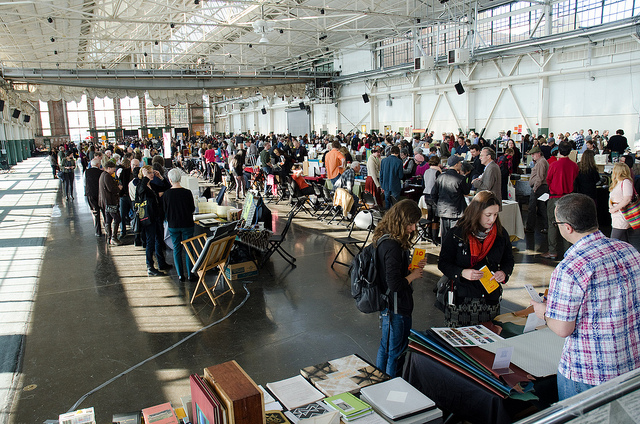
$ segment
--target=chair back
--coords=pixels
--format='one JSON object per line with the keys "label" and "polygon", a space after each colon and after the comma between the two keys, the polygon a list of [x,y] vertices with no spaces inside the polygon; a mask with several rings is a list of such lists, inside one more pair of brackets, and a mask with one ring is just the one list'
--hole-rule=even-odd
{"label": "chair back", "polygon": [[345,189],[341,188],[337,188],[335,192],[333,203],[337,206],[340,206],[342,210],[342,214],[346,216],[350,211],[353,205],[354,200],[350,193]]}
{"label": "chair back", "polygon": [[372,207],[373,208],[378,207],[377,201],[376,200],[374,196],[370,193],[366,191],[364,191],[360,193],[361,195],[361,199],[364,205],[368,208]]}
{"label": "chair back", "polygon": [[292,222],[294,215],[292,214],[290,214],[284,227],[280,234],[280,235],[284,241],[286,235],[288,232]]}
{"label": "chair back", "polygon": [[374,226],[374,222],[373,215],[369,210],[364,210],[357,213],[355,217],[353,222],[355,227],[364,230],[371,230]]}
{"label": "chair back", "polygon": [[216,203],[219,205],[223,204],[225,192],[226,190],[226,186],[223,185],[220,190],[216,198]]}

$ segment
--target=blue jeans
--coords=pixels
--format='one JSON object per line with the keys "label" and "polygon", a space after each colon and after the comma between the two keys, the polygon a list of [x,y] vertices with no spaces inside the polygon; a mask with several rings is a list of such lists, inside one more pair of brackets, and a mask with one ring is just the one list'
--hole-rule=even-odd
{"label": "blue jeans", "polygon": [[[176,271],[179,277],[185,277],[182,260],[184,248],[181,242],[192,237],[194,232],[194,227],[188,227],[186,228],[170,228],[168,229],[173,245],[173,252],[174,266],[176,267]],[[191,278],[191,272],[192,264],[187,254],[186,259],[186,278]]]}
{"label": "blue jeans", "polygon": [[121,229],[120,232],[122,238],[126,235],[126,225],[130,223],[129,213],[131,209],[131,202],[128,195],[126,196],[120,197],[120,201],[119,203],[121,220],[120,225]]}
{"label": "blue jeans", "polygon": [[376,366],[393,378],[397,375],[398,362],[398,358],[407,347],[412,321],[411,316],[395,314],[388,309],[386,309],[380,313],[382,332],[382,336],[380,346],[377,355]]}
{"label": "blue jeans", "polygon": [[385,205],[386,209],[390,209],[392,205],[391,204],[390,196],[392,196],[397,200],[398,200],[400,193],[398,192],[392,192],[388,190],[387,189],[384,193],[385,201]]}
{"label": "blue jeans", "polygon": [[164,234],[163,222],[153,222],[148,226],[145,227],[146,243],[146,263],[148,269],[155,269],[153,260],[154,252],[157,259],[159,269],[160,268],[164,268],[167,264],[165,259],[164,250]]}
{"label": "blue jeans", "polygon": [[559,401],[569,398],[583,392],[595,386],[580,382],[573,381],[558,373],[557,376],[557,382]]}

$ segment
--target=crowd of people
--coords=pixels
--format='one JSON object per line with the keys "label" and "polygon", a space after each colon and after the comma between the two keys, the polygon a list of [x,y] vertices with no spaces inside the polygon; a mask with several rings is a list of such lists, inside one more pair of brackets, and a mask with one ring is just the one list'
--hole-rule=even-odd
{"label": "crowd of people", "polygon": [[[627,355],[631,345],[620,343],[617,329],[606,347],[597,346],[609,360],[621,360],[617,370],[595,357],[586,359],[597,372],[586,372],[573,362],[583,347],[598,344],[591,328],[602,319],[608,328],[632,328],[634,353],[640,346],[640,295],[635,283],[640,275],[640,254],[627,243],[630,228],[621,211],[633,200],[637,169],[622,129],[609,138],[608,131],[577,131],[573,133],[534,137],[518,135],[516,143],[510,132],[500,133],[495,140],[486,140],[478,134],[444,134],[436,141],[433,131],[407,139],[398,133],[385,135],[352,133],[333,136],[247,135],[192,138],[171,143],[172,169],[167,172],[158,141],[129,139],[123,145],[83,143],[78,147],[66,144],[50,154],[53,177],[63,179],[66,201],[73,201],[73,183],[77,161],[81,162],[85,183],[85,194],[94,217],[95,233],[117,247],[130,230],[133,213],[137,214],[142,228],[135,236],[134,244],[145,247],[148,276],[158,276],[172,267],[166,260],[162,225],[166,221],[173,245],[174,262],[179,280],[194,279],[180,242],[193,235],[193,194],[180,185],[182,174],[191,173],[216,181],[226,172],[236,185],[236,200],[242,200],[250,185],[245,166],[270,177],[276,185],[290,178],[304,196],[314,193],[303,177],[301,163],[308,158],[320,158],[332,187],[344,189],[354,197],[354,213],[360,200],[353,191],[355,178],[364,178],[364,191],[370,193],[384,213],[374,232],[373,242],[378,244],[379,274],[384,276],[384,285],[396,300],[381,313],[382,336],[376,365],[393,377],[397,374],[400,353],[406,348],[413,306],[412,282],[422,276],[423,261],[416,269],[408,270],[409,250],[417,235],[417,226],[426,208],[433,225],[429,230],[432,240],[441,245],[438,266],[443,275],[437,286],[437,305],[444,313],[447,326],[463,326],[489,321],[499,314],[502,286],[508,282],[515,266],[510,236],[498,219],[503,200],[510,198],[511,175],[529,172],[530,197],[525,231],[547,233],[548,249],[541,258],[563,260],[553,273],[548,302],[535,306],[536,313],[558,334],[568,338],[559,371],[563,376],[562,393],[571,396],[570,381],[585,389],[640,365],[640,358]],[[598,231],[596,210],[597,186],[604,181],[594,159],[602,151],[614,162],[610,183],[609,209],[612,225],[611,240]],[[591,270],[587,255],[620,267],[593,265],[590,275],[574,272],[578,264]],[[595,302],[610,308],[615,319],[588,315]],[[588,288],[605,283],[611,285],[616,277],[625,281],[622,289],[599,289],[593,295]],[[490,290],[481,281],[487,267],[495,286]],[[596,251],[583,240],[592,238],[604,247]],[[418,197],[407,195],[406,187],[419,187]],[[577,164],[571,157],[574,153],[581,154]],[[469,203],[468,196],[474,191],[475,195]]]}

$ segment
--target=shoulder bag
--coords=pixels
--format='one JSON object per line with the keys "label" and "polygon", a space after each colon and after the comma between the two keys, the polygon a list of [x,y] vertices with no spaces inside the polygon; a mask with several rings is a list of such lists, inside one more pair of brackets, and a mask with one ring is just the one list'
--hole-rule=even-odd
{"label": "shoulder bag", "polygon": [[633,229],[640,228],[640,199],[634,187],[632,199],[630,203],[621,209],[621,211],[626,220]]}

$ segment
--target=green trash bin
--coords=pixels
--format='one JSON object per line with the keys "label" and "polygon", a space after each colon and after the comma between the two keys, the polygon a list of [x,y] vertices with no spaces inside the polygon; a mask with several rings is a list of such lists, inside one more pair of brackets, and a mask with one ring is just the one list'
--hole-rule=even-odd
{"label": "green trash bin", "polygon": [[16,159],[18,163],[23,161],[23,152],[21,140],[14,140],[15,146],[16,155]]}
{"label": "green trash bin", "polygon": [[23,158],[26,159],[31,157],[31,154],[30,143],[28,139],[26,140],[22,140],[23,150]]}

